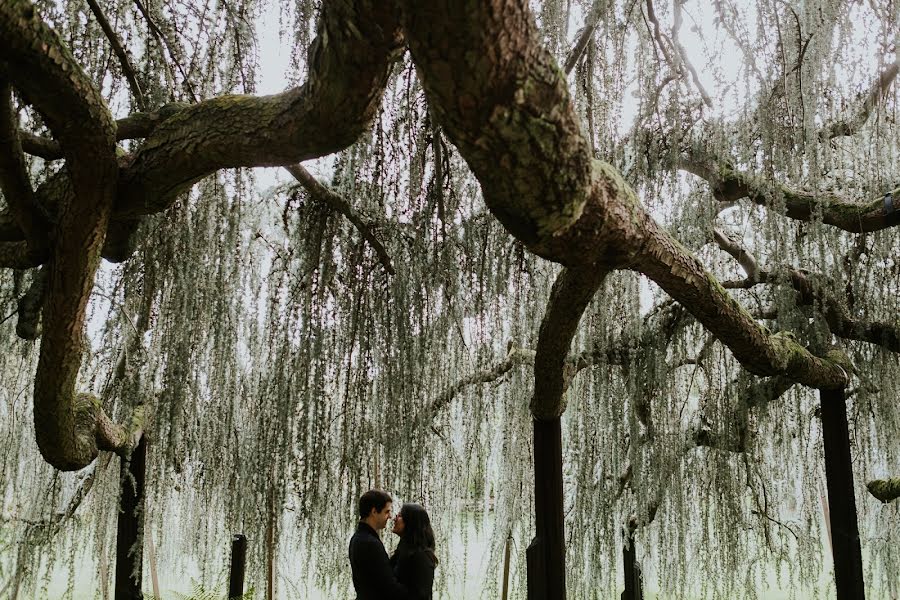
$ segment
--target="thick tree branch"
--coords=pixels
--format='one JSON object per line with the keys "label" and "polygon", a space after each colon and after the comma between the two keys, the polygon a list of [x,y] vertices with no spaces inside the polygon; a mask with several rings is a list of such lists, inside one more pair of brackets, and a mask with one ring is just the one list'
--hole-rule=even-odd
{"label": "thick tree branch", "polygon": [[137,80],[135,72],[131,64],[127,54],[114,30],[113,30],[96,0],[87,0],[90,8],[107,38],[120,63],[124,74],[130,86],[139,110],[144,110],[146,105],[142,90]]}
{"label": "thick tree branch", "polygon": [[362,236],[373,249],[387,272],[392,275],[395,273],[390,256],[374,232],[375,223],[363,216],[345,199],[319,181],[301,165],[297,164],[285,167],[287,171],[299,181],[311,196],[315,199],[326,204],[334,210],[344,215],[357,229]]}
{"label": "thick tree branch", "polygon": [[868,120],[873,109],[881,102],[900,71],[900,58],[884,69],[873,83],[860,109],[852,118],[833,122],[819,131],[819,138],[824,141],[843,136],[851,136],[858,132]]}
{"label": "thick tree branch", "polygon": [[[821,218],[822,222],[852,233],[859,233],[882,230],[900,224],[900,200],[886,200],[884,196],[860,203],[829,193],[816,193],[793,190],[780,184],[767,182],[763,178],[741,172],[726,164],[685,156],[679,163],[679,168],[705,179],[709,183],[715,197],[721,202],[731,202],[746,197],[758,205],[771,209],[782,210],[788,218],[801,221],[813,221]],[[892,198],[900,198],[900,188],[890,191]]]}
{"label": "thick tree branch", "polygon": [[[116,121],[116,141],[132,139],[148,137],[160,123],[190,105],[185,103],[175,102],[163,106],[153,112],[137,112]],[[55,140],[43,137],[27,132],[20,132],[23,150],[27,153],[48,160],[55,160],[63,157],[62,150],[59,144]]]}
{"label": "thick tree branch", "polygon": [[487,206],[506,228],[535,253],[571,268],[590,269],[632,268],[650,276],[716,335],[748,370],[757,375],[786,375],[803,384],[820,388],[845,387],[847,372],[832,360],[815,357],[788,335],[771,333],[756,322],[686,250],[657,225],[640,204],[633,190],[609,164],[591,160],[591,150],[580,130],[564,77],[541,43],[526,2],[468,1],[463,8],[448,0],[425,3],[404,2],[405,33],[432,110],[480,182]]}
{"label": "thick tree branch", "polygon": [[113,203],[118,169],[115,153],[115,124],[100,94],[56,34],[41,20],[32,4],[25,0],[11,0],[0,5],[0,57],[14,85],[41,114],[62,147],[66,163],[65,171],[71,181],[74,197],[60,208],[52,252],[48,265],[48,286],[43,311],[43,332],[34,390],[34,420],[37,443],[42,454],[49,463],[62,470],[77,470],[91,463],[101,447],[116,446],[114,429],[99,408],[87,404],[74,391],[80,365],[85,311]]}
{"label": "thick tree branch", "polygon": [[48,251],[49,225],[44,217],[36,207],[33,190],[30,182],[22,149],[17,132],[17,120],[12,101],[12,89],[7,80],[0,75],[0,185],[14,221],[22,231],[30,249],[37,260],[44,260]]}
{"label": "thick tree branch", "polygon": [[353,143],[368,126],[379,106],[393,63],[402,50],[401,38],[389,0],[335,1],[324,4],[318,27],[318,35],[309,52],[309,77],[303,86],[270,97],[224,96],[186,107],[158,125],[122,173],[116,212],[119,217],[131,217],[158,212],[168,207],[178,194],[200,179],[222,168],[289,165],[337,151]]}
{"label": "thick tree branch", "polygon": [[884,503],[888,503],[900,497],[900,477],[880,480],[874,480],[867,483],[866,486],[872,496]]}
{"label": "thick tree branch", "polygon": [[567,268],[560,272],[552,287],[547,308],[540,327],[534,365],[534,395],[531,402],[531,412],[535,419],[546,420],[558,418],[565,410],[565,392],[571,379],[571,374],[567,372],[569,350],[582,315],[608,272],[599,266],[589,267],[582,269]]}

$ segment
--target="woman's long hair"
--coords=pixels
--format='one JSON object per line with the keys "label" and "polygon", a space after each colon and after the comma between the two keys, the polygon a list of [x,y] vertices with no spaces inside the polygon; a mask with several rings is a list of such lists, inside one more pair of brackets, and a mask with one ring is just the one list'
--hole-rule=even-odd
{"label": "woman's long hair", "polygon": [[399,514],[403,520],[404,529],[401,535],[402,542],[410,548],[423,550],[436,567],[439,562],[435,553],[435,538],[428,513],[422,505],[414,503],[407,503],[402,506]]}

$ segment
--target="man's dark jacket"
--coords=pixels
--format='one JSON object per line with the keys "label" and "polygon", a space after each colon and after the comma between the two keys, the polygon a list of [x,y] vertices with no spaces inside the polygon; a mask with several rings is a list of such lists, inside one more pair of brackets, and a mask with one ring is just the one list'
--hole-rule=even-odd
{"label": "man's dark jacket", "polygon": [[390,561],[399,582],[408,588],[414,600],[432,600],[432,590],[434,578],[435,564],[424,548],[416,548],[405,542],[405,538],[401,538],[395,552],[391,557]]}
{"label": "man's dark jacket", "polygon": [[355,533],[350,540],[349,553],[354,587],[357,594],[357,600],[414,600],[406,588],[398,582],[389,561],[384,545],[374,529],[364,522],[360,522]]}

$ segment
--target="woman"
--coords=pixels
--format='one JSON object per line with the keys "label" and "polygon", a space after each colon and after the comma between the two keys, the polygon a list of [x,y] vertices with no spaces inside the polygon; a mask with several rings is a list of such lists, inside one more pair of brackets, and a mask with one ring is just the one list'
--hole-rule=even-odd
{"label": "woman", "polygon": [[391,557],[390,561],[398,581],[408,589],[416,600],[431,600],[434,575],[434,571],[438,563],[435,553],[435,540],[428,513],[420,504],[408,503],[403,505],[399,513],[395,518],[392,532],[401,538],[395,551]]}

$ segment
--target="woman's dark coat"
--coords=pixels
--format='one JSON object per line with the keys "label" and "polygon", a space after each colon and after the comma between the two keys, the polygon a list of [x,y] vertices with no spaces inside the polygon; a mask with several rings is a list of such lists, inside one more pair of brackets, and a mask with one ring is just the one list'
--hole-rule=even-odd
{"label": "woman's dark coat", "polygon": [[434,563],[425,549],[412,547],[401,538],[396,550],[389,560],[397,577],[398,582],[408,589],[412,597],[416,600],[432,600],[432,591],[435,567]]}

